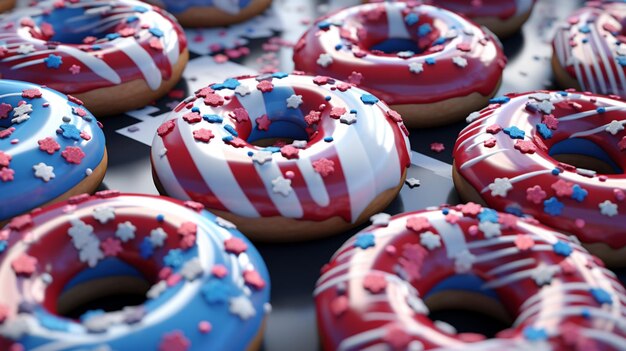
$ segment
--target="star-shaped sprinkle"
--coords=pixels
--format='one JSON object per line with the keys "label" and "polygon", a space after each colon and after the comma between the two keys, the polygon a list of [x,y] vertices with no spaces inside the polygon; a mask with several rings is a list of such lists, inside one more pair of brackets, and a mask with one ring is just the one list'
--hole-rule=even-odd
{"label": "star-shaped sprinkle", "polygon": [[201,263],[199,258],[196,257],[189,261],[185,263],[179,273],[188,281],[192,281],[203,274],[204,270]]}
{"label": "star-shaped sprinkle", "polygon": [[421,183],[420,184],[420,180],[413,177],[410,177],[405,179],[405,183],[409,186],[410,189],[412,189],[416,187],[419,187]]}
{"label": "star-shaped sprinkle", "polygon": [[7,182],[15,180],[14,179],[15,170],[5,167],[0,169],[0,180],[4,181],[2,182]]}
{"label": "star-shaped sprinkle", "polygon": [[618,205],[608,200],[606,200],[598,205],[600,209],[601,214],[610,217],[616,216],[618,213]]}
{"label": "star-shaped sprinkle", "polygon": [[164,242],[167,238],[167,234],[163,229],[159,227],[150,231],[150,241],[154,247],[160,247],[164,245]]}
{"label": "star-shaped sprinkle", "polygon": [[9,114],[13,109],[13,106],[9,104],[5,103],[0,103],[0,119],[4,119],[8,118]]}
{"label": "star-shaped sprinkle", "polygon": [[51,155],[55,153],[56,151],[60,150],[60,146],[54,139],[50,137],[46,137],[46,138],[39,140],[38,139],[39,149],[46,152]]}
{"label": "star-shaped sprinkle", "polygon": [[524,131],[515,126],[513,126],[502,129],[504,133],[508,135],[510,138],[515,139],[524,139],[525,135]]}
{"label": "star-shaped sprinkle", "polygon": [[340,122],[345,124],[349,125],[353,124],[357,122],[357,118],[355,113],[347,112],[340,117]]}
{"label": "star-shaped sprinkle", "polygon": [[12,156],[2,151],[0,151],[0,167],[7,167],[9,166],[12,159]]}
{"label": "star-shaped sprinkle", "polygon": [[373,294],[378,294],[385,290],[387,286],[387,281],[384,275],[380,274],[370,273],[364,278],[363,283],[363,287],[367,290]]}
{"label": "star-shaped sprinkle", "polygon": [[127,221],[118,224],[115,234],[122,242],[126,242],[132,239],[134,240],[136,227],[131,223],[131,222]]}
{"label": "star-shaped sprinkle", "polygon": [[29,114],[30,113],[33,111],[32,106],[31,104],[21,104],[13,109],[13,114],[16,118],[17,117]]}
{"label": "star-shaped sprinkle", "polygon": [[470,253],[469,250],[465,249],[456,255],[455,260],[455,271],[460,274],[467,273],[472,269],[473,265],[476,260],[476,256]]}
{"label": "star-shaped sprinkle", "polygon": [[552,216],[557,216],[561,214],[563,210],[564,206],[564,204],[559,201],[556,197],[552,197],[543,202],[544,206],[544,212],[545,212]]}
{"label": "star-shaped sprinkle", "polygon": [[229,312],[237,316],[242,320],[246,320],[256,315],[256,311],[249,298],[243,295],[239,295],[241,296],[235,297],[230,299],[229,304]]}
{"label": "star-shaped sprinkle", "polygon": [[31,89],[26,89],[22,91],[22,97],[31,99],[40,98],[42,97],[42,93],[39,89],[35,88]]}
{"label": "star-shaped sprinkle", "polygon": [[139,249],[141,257],[145,259],[149,259],[153,254],[154,252],[154,248],[149,238],[148,237],[144,237],[139,246]]}
{"label": "star-shaped sprinkle", "polygon": [[420,232],[425,230],[431,228],[431,225],[429,221],[426,217],[417,216],[413,216],[406,220],[406,228],[410,229],[416,232]]}
{"label": "star-shaped sprinkle", "polygon": [[252,157],[253,162],[255,162],[262,165],[272,160],[272,152],[266,151],[257,151]]}
{"label": "star-shaped sprinkle", "polygon": [[243,277],[246,284],[252,287],[257,290],[261,290],[262,289],[266,286],[266,282],[256,270],[247,270],[243,273]]}
{"label": "star-shaped sprinkle", "polygon": [[257,89],[264,93],[270,92],[273,90],[274,86],[271,81],[267,80],[263,80],[256,85]]}
{"label": "star-shaped sprinkle", "polygon": [[523,140],[517,140],[515,143],[514,148],[525,154],[532,154],[536,152],[536,148],[535,144],[531,141]]}
{"label": "star-shaped sprinkle", "polygon": [[325,158],[320,158],[320,159],[312,162],[312,166],[315,172],[319,173],[321,177],[326,177],[334,173],[335,169],[334,167],[335,165],[333,161]]}
{"label": "star-shaped sprinkle", "polygon": [[363,103],[368,105],[372,105],[377,103],[380,100],[374,96],[370,94],[362,94],[360,98]]}
{"label": "star-shaped sprinkle", "polygon": [[224,98],[220,95],[216,93],[210,93],[212,94],[207,94],[207,95],[204,99],[204,104],[208,106],[215,107],[222,106],[224,103]]}
{"label": "star-shaped sprinkle", "polygon": [[233,290],[230,285],[222,281],[218,280],[212,279],[202,287],[201,291],[204,298],[209,304],[213,304],[224,303],[228,301],[232,294]]}
{"label": "star-shaped sprinkle", "polygon": [[461,56],[454,56],[452,60],[455,65],[462,68],[466,67],[468,64],[468,60]]}
{"label": "star-shaped sprinkle", "polygon": [[529,187],[526,191],[526,199],[529,201],[533,203],[538,204],[542,203],[543,201],[547,196],[546,192],[542,189],[540,185],[536,185],[532,187]]}
{"label": "star-shaped sprinkle", "polygon": [[60,126],[62,136],[67,139],[72,139],[78,141],[81,139],[80,135],[81,131],[74,125],[65,123]]}
{"label": "star-shaped sprinkle", "polygon": [[611,133],[612,135],[616,135],[619,132],[623,130],[624,130],[624,123],[626,123],[626,122],[622,122],[615,120],[613,120],[606,126],[605,131]]}
{"label": "star-shaped sprinkle", "polygon": [[109,257],[113,257],[118,255],[122,250],[122,248],[120,240],[110,237],[101,242],[100,246],[102,251],[105,256]]}
{"label": "star-shaped sprinkle", "polygon": [[573,193],[573,187],[574,183],[568,182],[562,179],[559,179],[559,180],[552,184],[551,187],[555,192],[558,197],[571,196]]}
{"label": "star-shaped sprinkle", "polygon": [[513,187],[509,179],[509,178],[504,177],[506,178],[496,178],[493,183],[489,184],[487,188],[491,190],[491,196],[495,196],[506,197],[508,192],[509,191],[514,188]]}
{"label": "star-shaped sprinkle", "polygon": [[543,341],[548,339],[548,335],[545,329],[537,327],[529,326],[528,326],[524,328],[523,333],[524,337],[528,340],[533,341]]}
{"label": "star-shaped sprinkle", "polygon": [[61,154],[64,159],[69,163],[74,164],[80,164],[85,156],[87,156],[85,154],[80,147],[70,146],[69,146],[65,148],[65,149]]}
{"label": "star-shaped sprinkle", "polygon": [[427,231],[421,234],[420,235],[420,244],[425,247],[429,250],[432,250],[436,248],[441,247],[441,237],[438,235],[430,231]]}
{"label": "star-shaped sprinkle", "polygon": [[92,268],[96,266],[99,260],[104,259],[104,254],[100,248],[100,244],[99,240],[96,239],[88,241],[80,250],[79,253],[79,257],[80,261],[88,264]]}
{"label": "star-shaped sprinkle", "polygon": [[439,153],[443,152],[445,149],[445,145],[442,143],[436,142],[430,144],[430,150],[434,152]]}
{"label": "star-shaped sprinkle", "polygon": [[106,224],[109,220],[113,220],[115,217],[115,210],[113,207],[105,206],[101,206],[94,208],[94,209],[92,213],[93,218],[95,219],[102,224]]}
{"label": "star-shaped sprinkle", "polygon": [[242,108],[234,108],[229,114],[230,117],[234,119],[239,123],[241,123],[249,121],[250,119],[248,112],[244,109]]}
{"label": "star-shaped sprinkle", "polygon": [[77,65],[74,64],[68,69],[72,75],[76,75],[80,73],[81,71],[81,67]]}
{"label": "star-shaped sprinkle", "polygon": [[478,226],[478,229],[483,232],[486,238],[492,238],[501,235],[501,227],[499,223],[495,223],[488,221],[484,221],[486,222],[480,222]]}
{"label": "star-shaped sprinkle", "polygon": [[361,234],[357,234],[354,244],[355,247],[358,247],[364,250],[370,247],[374,247],[375,245],[375,238],[373,234],[371,233],[359,233]]}
{"label": "star-shaped sprinkle", "polygon": [[255,121],[257,125],[257,129],[259,130],[268,131],[271,124],[271,121],[267,115],[265,114],[255,119]]}
{"label": "star-shaped sprinkle", "polygon": [[291,180],[285,178],[281,176],[279,176],[272,180],[272,191],[275,193],[281,194],[282,196],[287,197],[293,190],[291,186]]}
{"label": "star-shaped sprinkle", "polygon": [[618,142],[618,146],[620,150],[621,151],[626,151],[626,136],[625,136]]}
{"label": "star-shaped sprinkle", "polygon": [[424,71],[423,64],[424,63],[416,62],[412,62],[408,65],[410,73],[418,74]]}
{"label": "star-shaped sprinkle", "polygon": [[214,138],[214,135],[211,130],[203,128],[200,128],[200,129],[193,131],[193,136],[195,140],[206,143],[209,143],[212,138]]}
{"label": "star-shaped sprinkle", "polygon": [[235,93],[241,96],[245,96],[251,93],[251,91],[249,87],[243,84],[238,86],[234,89]]}
{"label": "star-shaped sprinkle", "polygon": [[225,240],[224,243],[225,251],[233,254],[238,255],[246,251],[248,247],[246,243],[243,240],[236,237],[232,237],[230,238]]}
{"label": "star-shaped sprinkle", "polygon": [[516,246],[519,250],[524,251],[529,249],[533,247],[535,243],[531,235],[525,234],[517,234],[515,239],[514,242]]}
{"label": "star-shaped sprinkle", "polygon": [[[172,249],[163,257],[163,261],[165,265],[175,269],[176,268],[180,267],[184,262],[184,258],[182,254],[182,250],[178,249]],[[152,241],[150,237],[151,243]]]}
{"label": "star-shaped sprinkle", "polygon": [[299,149],[298,149],[291,145],[286,145],[280,148],[280,152],[282,156],[288,159],[295,159],[299,158]]}
{"label": "star-shaped sprinkle", "polygon": [[370,217],[370,221],[372,222],[372,226],[373,225],[387,226],[390,220],[391,217],[392,216],[386,213],[379,213]]}
{"label": "star-shaped sprinkle", "polygon": [[322,54],[320,54],[316,62],[319,66],[321,66],[325,68],[332,64],[333,63],[333,59],[331,55],[326,53]]}
{"label": "star-shaped sprinkle", "polygon": [[25,55],[31,53],[35,51],[35,47],[31,44],[22,44],[18,47],[17,52],[17,53]]}
{"label": "star-shaped sprinkle", "polygon": [[167,288],[168,287],[166,282],[164,281],[160,281],[154,285],[147,291],[146,296],[150,299],[155,299],[161,295]]}
{"label": "star-shaped sprinkle", "polygon": [[293,95],[286,99],[287,107],[288,108],[297,109],[303,102],[302,95],[297,95],[293,94]]}
{"label": "star-shaped sprinkle", "polygon": [[591,288],[589,291],[595,300],[601,305],[606,304],[611,305],[613,301],[611,295],[605,290],[601,288]]}
{"label": "star-shaped sprinkle", "polygon": [[47,67],[57,69],[62,65],[63,61],[61,56],[51,54],[46,58],[44,59],[44,63],[45,61]]}
{"label": "star-shaped sprinkle", "polygon": [[571,254],[573,250],[569,244],[563,241],[559,240],[554,244],[553,245],[553,249],[555,253],[561,256],[567,257]]}
{"label": "star-shaped sprinkle", "polygon": [[533,270],[531,277],[539,287],[550,283],[553,277],[558,271],[558,266],[551,266],[541,263]]}
{"label": "star-shaped sprinkle", "polygon": [[182,331],[177,330],[169,333],[164,334],[160,342],[158,347],[158,351],[188,351],[191,345],[191,342],[185,336]]}
{"label": "star-shaped sprinkle", "polygon": [[34,173],[35,177],[41,179],[45,182],[49,182],[51,179],[55,178],[54,167],[41,162],[33,166]]}
{"label": "star-shaped sprinkle", "polygon": [[35,272],[38,260],[34,257],[27,255],[29,254],[22,253],[11,262],[11,266],[15,274],[29,276]]}

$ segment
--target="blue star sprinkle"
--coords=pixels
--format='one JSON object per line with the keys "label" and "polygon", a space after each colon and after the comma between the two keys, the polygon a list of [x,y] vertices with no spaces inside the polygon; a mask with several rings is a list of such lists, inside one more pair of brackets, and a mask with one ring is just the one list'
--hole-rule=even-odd
{"label": "blue star sprinkle", "polygon": [[319,29],[326,30],[330,28],[331,24],[330,22],[326,21],[322,21],[318,23],[318,27]]}
{"label": "blue star sprinkle", "polygon": [[44,63],[45,61],[47,67],[57,69],[61,66],[63,61],[61,56],[53,55],[55,54],[51,54],[46,58],[44,59]]}
{"label": "blue star sprinkle", "polygon": [[206,283],[201,289],[202,295],[207,302],[211,304],[228,302],[228,301],[232,294],[232,289],[229,285],[225,283],[220,280],[213,279]]}
{"label": "blue star sprinkle", "polygon": [[553,134],[551,130],[547,127],[547,125],[543,123],[540,123],[536,125],[538,133],[545,139],[549,139],[552,138]]}
{"label": "blue star sprinkle", "polygon": [[418,36],[422,37],[427,35],[432,32],[432,28],[430,24],[428,23],[424,23],[418,27]]}
{"label": "blue star sprinkle", "polygon": [[129,16],[126,20],[127,23],[131,23],[136,21],[140,18],[138,16],[132,15],[133,16]]}
{"label": "blue star sprinkle", "polygon": [[151,241],[150,241],[149,237],[144,237],[143,241],[141,243],[139,248],[141,257],[145,259],[149,259],[153,254],[154,252],[154,248]]}
{"label": "blue star sprinkle", "polygon": [[276,72],[272,74],[273,79],[274,78],[281,79],[288,77],[289,74],[284,72]]}
{"label": "blue star sprinkle", "polygon": [[81,131],[74,125],[70,124],[62,124],[60,127],[62,133],[61,133],[64,138],[71,139],[78,141],[81,139],[80,135]]}
{"label": "blue star sprinkle", "polygon": [[572,250],[571,246],[567,243],[559,240],[554,244],[553,245],[553,249],[556,254],[567,257],[571,254],[573,250]]}
{"label": "blue star sprinkle", "polygon": [[626,66],[626,56],[617,56],[616,59],[619,65],[622,66]]}
{"label": "blue star sprinkle", "polygon": [[354,243],[354,246],[363,249],[367,249],[367,248],[375,246],[375,238],[373,234],[371,233],[360,233],[362,234],[358,234]]}
{"label": "blue star sprinkle", "polygon": [[552,216],[557,216],[561,214],[564,207],[564,204],[559,201],[556,197],[552,197],[549,199],[544,201],[544,212],[545,212]]}
{"label": "blue star sprinkle", "polygon": [[177,268],[181,266],[184,262],[184,258],[181,250],[179,249],[171,249],[163,259],[164,260],[164,264],[168,266],[173,268]]}
{"label": "blue star sprinkle", "polygon": [[596,111],[600,114],[601,114],[606,112],[606,108],[604,107],[600,107],[596,108]]}
{"label": "blue star sprinkle", "polygon": [[546,330],[542,328],[538,328],[530,326],[529,326],[525,328],[524,327],[523,333],[524,337],[528,340],[533,341],[540,341],[547,340],[548,336]]}
{"label": "blue star sprinkle", "polygon": [[237,131],[235,129],[232,125],[224,125],[224,129],[234,136],[237,137],[238,135]]}
{"label": "blue star sprinkle", "polygon": [[410,26],[411,26],[419,22],[419,16],[415,13],[409,13],[409,14],[405,16],[404,20],[407,25]]}
{"label": "blue star sprinkle", "polygon": [[602,305],[603,304],[607,304],[611,305],[612,303],[612,298],[610,294],[605,290],[601,288],[591,288],[590,291],[591,294],[598,303]]}
{"label": "blue star sprinkle", "polygon": [[590,33],[590,27],[586,24],[579,26],[579,32],[587,34],[588,33]]}
{"label": "blue star sprinkle", "polygon": [[510,98],[506,96],[499,96],[497,97],[492,98],[489,100],[489,104],[501,104],[508,103],[510,100]]}
{"label": "blue star sprinkle", "polygon": [[380,100],[374,96],[370,94],[363,94],[360,98],[363,103],[367,104],[372,105],[378,102]]}
{"label": "blue star sprinkle", "polygon": [[494,223],[498,223],[498,215],[497,211],[494,210],[489,208],[483,208],[482,210],[477,216],[480,222],[484,222],[488,221]]}
{"label": "blue star sprinkle", "polygon": [[432,57],[429,57],[425,59],[425,63],[429,65],[434,65],[436,63],[436,59]]}
{"label": "blue star sprinkle", "polygon": [[110,41],[114,40],[120,37],[121,36],[117,33],[110,33],[106,35],[106,38]]}
{"label": "blue star sprinkle", "polygon": [[223,118],[220,116],[216,114],[212,114],[210,115],[203,115],[203,119],[210,123],[221,123],[223,122]]}
{"label": "blue star sprinkle", "polygon": [[510,138],[515,139],[524,139],[525,133],[524,131],[515,126],[511,126],[511,127],[504,128],[503,131],[505,134],[509,135]]}
{"label": "blue star sprinkle", "polygon": [[223,142],[227,143],[231,141],[235,139],[234,138],[232,135],[229,135],[222,137],[222,141],[225,141]]}
{"label": "blue star sprinkle", "polygon": [[588,191],[581,187],[577,184],[575,184],[572,188],[572,196],[571,194],[572,199],[576,200],[576,201],[580,202],[584,201],[588,194]]}
{"label": "blue star sprinkle", "polygon": [[0,240],[0,253],[4,252],[6,249],[8,245],[8,242],[5,240]]}
{"label": "blue star sprinkle", "polygon": [[242,84],[236,79],[234,78],[227,78],[223,83],[219,84],[215,84],[211,87],[216,90],[227,89],[233,90]]}
{"label": "blue star sprinkle", "polygon": [[331,142],[335,139],[333,137],[327,136],[329,137],[325,137],[323,140],[326,142]]}
{"label": "blue star sprinkle", "polygon": [[148,9],[144,7],[140,6],[136,6],[134,7],[133,8],[133,12],[135,12],[144,13],[148,11]]}
{"label": "blue star sprinkle", "polygon": [[158,28],[155,27],[151,28],[150,27],[149,31],[152,35],[159,38],[163,36],[163,32]]}

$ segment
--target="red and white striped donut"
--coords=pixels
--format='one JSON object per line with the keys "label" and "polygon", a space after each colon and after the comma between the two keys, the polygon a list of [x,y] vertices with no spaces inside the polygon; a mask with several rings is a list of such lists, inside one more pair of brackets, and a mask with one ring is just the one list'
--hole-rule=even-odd
{"label": "red and white striped donut", "polygon": [[500,84],[502,73],[506,60],[497,38],[461,16],[447,10],[427,5],[418,5],[414,2],[392,2],[376,4],[366,4],[345,9],[317,20],[314,26],[305,33],[294,48],[295,68],[313,74],[326,75],[355,83],[379,97],[395,109],[399,111],[409,126],[428,126],[445,124],[464,117],[470,112],[486,105],[489,98],[494,95]]}
{"label": "red and white striped donut", "polygon": [[471,122],[460,134],[454,149],[454,178],[457,189],[464,199],[483,202],[496,209],[517,214],[529,214],[549,226],[576,235],[591,251],[610,265],[622,265],[626,263],[626,176],[623,172],[626,168],[626,103],[609,97],[571,92],[537,92],[535,93],[514,94],[492,99],[493,105],[468,117]]}
{"label": "red and white striped donut", "polygon": [[[356,350],[452,350],[462,351],[547,350],[564,351],[581,350],[626,350],[626,291],[612,272],[603,267],[602,262],[560,233],[508,214],[501,214],[473,203],[463,205],[403,214],[365,229],[343,245],[324,268],[315,290],[318,324],[324,349],[341,351]],[[450,304],[441,304],[447,294],[454,307],[484,311],[492,304],[514,319],[511,327],[500,332],[492,340],[475,333],[459,333],[449,324],[429,318],[429,307],[438,304],[445,308]]]}
{"label": "red and white striped donut", "polygon": [[399,114],[372,95],[349,84],[328,78],[275,73],[257,77],[231,78],[200,90],[180,104],[160,128],[153,141],[151,158],[156,182],[163,192],[180,199],[193,199],[204,204],[213,211],[234,222],[247,236],[263,240],[298,240],[341,232],[363,221],[386,206],[399,191],[410,163],[408,134]]}
{"label": "red and white striped donut", "polygon": [[603,94],[614,94],[626,98],[626,44],[625,29],[623,25],[626,18],[626,3],[615,1],[589,1],[586,6],[574,12],[558,29],[553,41],[553,51],[552,64],[557,81],[563,87]]}
{"label": "red and white striped donut", "polygon": [[96,116],[114,114],[144,106],[169,91],[177,82],[188,59],[188,54],[184,32],[172,16],[160,9],[139,1],[131,0],[45,0],[26,8],[17,10],[0,19],[0,73],[3,78],[26,81],[47,86],[64,93],[79,97]]}

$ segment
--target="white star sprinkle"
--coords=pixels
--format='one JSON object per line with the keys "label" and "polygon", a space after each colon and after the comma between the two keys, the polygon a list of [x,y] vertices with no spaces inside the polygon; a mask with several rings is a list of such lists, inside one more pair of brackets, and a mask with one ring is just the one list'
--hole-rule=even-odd
{"label": "white star sprinkle", "polygon": [[456,255],[455,260],[455,271],[460,274],[469,272],[472,268],[473,264],[477,258],[466,249]]}
{"label": "white star sprinkle", "polygon": [[620,131],[624,130],[624,126],[623,123],[625,122],[616,121],[618,120],[613,120],[606,126],[605,131],[610,133],[613,135],[615,135]]}
{"label": "white star sprinkle", "polygon": [[537,101],[547,101],[551,100],[551,95],[546,93],[535,93],[529,96],[529,98],[531,98]]}
{"label": "white star sprinkle", "polygon": [[215,221],[220,226],[227,229],[236,229],[236,225],[229,221],[223,218],[219,217],[217,217]]}
{"label": "white star sprinkle", "polygon": [[201,264],[199,258],[195,258],[187,262],[186,262],[180,271],[180,273],[187,281],[192,281],[202,274],[204,272]]}
{"label": "white star sprinkle", "polygon": [[409,58],[416,54],[412,51],[402,51],[397,53],[397,56],[401,58]]}
{"label": "white star sprinkle", "polygon": [[452,60],[454,64],[458,66],[459,67],[464,68],[468,65],[468,61],[463,57],[459,56],[455,56]]}
{"label": "white star sprinkle", "polygon": [[357,122],[356,114],[348,112],[345,112],[340,118],[340,122],[345,124],[350,125]]}
{"label": "white star sprinkle", "polygon": [[308,142],[305,140],[295,140],[292,142],[292,146],[296,148],[303,149],[306,147]]}
{"label": "white star sprinkle", "polygon": [[167,238],[167,234],[161,227],[154,229],[150,232],[150,241],[154,247],[159,247],[163,246],[164,242]]}
{"label": "white star sprinkle", "polygon": [[290,179],[286,179],[280,176],[272,180],[273,192],[278,193],[286,197],[292,192],[291,181]]}
{"label": "white star sprinkle", "polygon": [[480,117],[480,112],[476,111],[471,113],[466,117],[466,122],[469,123],[473,122],[474,121]]}
{"label": "white star sprinkle", "polygon": [[417,179],[413,177],[409,177],[411,178],[406,178],[405,182],[411,189],[417,187],[421,185],[420,180]]}
{"label": "white star sprinkle", "polygon": [[429,250],[432,250],[441,246],[441,236],[437,235],[430,231],[427,231],[421,234],[420,235],[420,244],[425,247]]}
{"label": "white star sprinkle", "polygon": [[240,296],[230,299],[229,304],[229,309],[230,313],[236,315],[243,320],[246,320],[254,316],[256,313],[255,309],[250,300],[244,295],[240,295]]}
{"label": "white star sprinkle", "polygon": [[456,30],[452,29],[450,30],[448,30],[444,35],[445,38],[448,39],[452,39],[458,36],[458,32]]}
{"label": "white star sprinkle", "polygon": [[119,238],[122,242],[126,242],[129,240],[133,239],[135,236],[135,232],[136,228],[131,222],[127,221],[126,222],[120,223],[118,224],[117,229],[115,233],[115,236]]}
{"label": "white star sprinkle", "polygon": [[157,283],[150,288],[146,294],[147,298],[152,299],[154,299],[158,297],[167,289],[167,285],[165,281],[162,280]]}
{"label": "white star sprinkle", "polygon": [[30,119],[30,115],[26,114],[22,114],[24,115],[21,115],[12,119],[11,122],[14,124],[19,124],[24,122]]}
{"label": "white star sprinkle", "polygon": [[23,104],[14,108],[13,111],[14,117],[18,117],[22,115],[28,114],[33,111],[32,106],[31,104]]}
{"label": "white star sprinkle", "polygon": [[106,224],[109,220],[113,220],[115,217],[115,211],[112,207],[104,206],[100,206],[102,207],[97,207],[94,209],[92,214],[93,218],[100,222],[102,224]]}
{"label": "white star sprinkle", "polygon": [[94,236],[95,240],[88,241],[86,245],[80,249],[79,254],[79,258],[81,262],[86,262],[91,268],[95,267],[100,259],[104,258],[104,255],[100,248],[100,241]]}
{"label": "white star sprinkle", "polygon": [[331,55],[329,54],[320,54],[316,62],[319,65],[323,67],[327,67],[334,62]]}
{"label": "white star sprinkle", "polygon": [[618,213],[618,205],[608,200],[605,200],[605,201],[599,204],[600,212],[604,215],[610,217],[616,216]]}
{"label": "white star sprinkle", "polygon": [[537,106],[540,111],[545,114],[550,114],[555,108],[554,104],[548,100],[545,100],[538,103]]}
{"label": "white star sprinkle", "polygon": [[463,32],[464,34],[472,36],[474,35],[474,33],[473,29],[469,26],[465,28],[464,27]]}
{"label": "white star sprinkle", "polygon": [[379,213],[370,217],[370,220],[374,226],[375,225],[387,226],[390,220],[391,217],[392,216],[386,213]]}
{"label": "white star sprinkle", "polygon": [[303,102],[302,95],[297,95],[293,94],[293,95],[286,99],[287,107],[288,108],[297,109]]}
{"label": "white star sprinkle", "polygon": [[272,160],[272,152],[266,151],[258,151],[252,156],[252,160],[257,163],[262,165],[263,164]]}
{"label": "white star sprinkle", "polygon": [[408,66],[411,73],[419,74],[419,73],[423,72],[423,64],[418,62],[411,62]]}
{"label": "white star sprinkle", "polygon": [[93,226],[87,224],[81,220],[77,219],[72,219],[71,222],[72,226],[69,228],[68,233],[72,238],[74,238],[78,236],[86,236],[93,233]]}
{"label": "white star sprinkle", "polygon": [[452,334],[457,334],[457,332],[456,328],[448,323],[445,322],[440,320],[436,320],[438,321],[434,321],[434,324],[437,328],[445,333]]}
{"label": "white star sprinkle", "polygon": [[488,221],[479,222],[478,229],[483,232],[486,238],[491,238],[502,235],[501,234],[501,230],[500,225],[499,223],[495,223]]}
{"label": "white star sprinkle", "polygon": [[[81,250],[85,247],[91,243],[95,242],[94,241],[98,242],[98,238],[94,235],[91,233],[87,233],[87,231],[79,231],[77,235],[73,235],[72,238],[72,242],[74,246],[77,250]],[[89,227],[93,228],[94,227],[88,226]]]}
{"label": "white star sprinkle", "polygon": [[488,187],[491,191],[491,196],[497,196],[506,197],[509,190],[511,190],[513,187],[509,179],[509,178],[504,177],[506,178],[496,178],[493,183],[489,184]]}
{"label": "white star sprinkle", "polygon": [[238,86],[234,89],[235,93],[241,96],[245,96],[251,93],[251,89],[246,85],[242,84]]}
{"label": "white star sprinkle", "polygon": [[17,50],[17,53],[25,55],[31,53],[35,51],[35,49],[33,45],[31,44],[21,44]]}
{"label": "white star sprinkle", "polygon": [[55,178],[55,176],[54,171],[53,173],[54,168],[53,166],[49,166],[42,162],[38,164],[33,166],[33,169],[35,173],[35,177],[42,179],[45,182],[47,182],[54,178]]}
{"label": "white star sprinkle", "polygon": [[116,321],[113,314],[102,314],[104,315],[99,315],[91,317],[81,323],[90,331],[98,333],[99,332],[105,332],[109,327],[113,325]]}
{"label": "white star sprinkle", "polygon": [[554,266],[550,266],[543,263],[540,263],[534,270],[531,277],[539,287],[550,283],[553,277],[559,269]]}

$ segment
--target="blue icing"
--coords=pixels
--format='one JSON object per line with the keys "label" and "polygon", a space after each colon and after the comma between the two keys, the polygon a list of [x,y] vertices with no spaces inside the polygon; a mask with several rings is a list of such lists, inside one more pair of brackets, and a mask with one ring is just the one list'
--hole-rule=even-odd
{"label": "blue icing", "polygon": [[[66,96],[52,90],[28,83],[9,80],[0,80],[0,103],[6,103],[16,107],[21,100],[32,105],[33,112],[28,113],[31,118],[19,124],[10,125],[13,112],[8,113],[10,118],[0,119],[0,127],[7,128],[12,127],[16,130],[8,137],[0,140],[0,150],[12,156],[9,166],[15,173],[12,181],[0,182],[0,214],[0,220],[9,218],[44,204],[66,192],[86,178],[86,168],[95,169],[100,163],[104,154],[104,135],[95,118],[90,114],[84,119],[72,114],[72,108],[80,106],[67,100]],[[86,156],[79,165],[69,163],[60,155],[67,146],[80,147]],[[55,177],[46,182],[34,176],[33,166],[42,162],[53,167]],[[53,139],[60,145],[60,149],[51,155],[39,149],[38,141],[48,137]],[[27,99],[21,96],[22,91],[28,89],[37,89],[42,92],[42,98]],[[90,142],[80,138],[80,130],[92,136]],[[62,116],[71,116],[71,122],[63,123]],[[60,128],[69,137],[64,137],[55,132]],[[19,144],[10,144],[13,139],[19,139]],[[46,102],[50,103],[48,107],[41,106]]]}
{"label": "blue icing", "polygon": [[425,299],[434,294],[441,292],[453,290],[459,290],[482,294],[491,298],[498,299],[498,296],[494,290],[490,289],[484,289],[482,288],[485,283],[480,277],[472,274],[456,274],[458,275],[453,275],[441,281],[428,291],[424,298]]}
{"label": "blue icing", "polygon": [[[177,14],[183,12],[192,7],[207,7],[216,6],[213,0],[161,0],[164,4],[166,9],[173,14]],[[237,6],[239,11],[247,7],[253,0],[236,0],[235,2]],[[233,3],[233,1],[229,1],[229,3]]]}
{"label": "blue icing", "polygon": [[600,160],[606,163],[612,167],[616,174],[620,174],[624,172],[617,163],[599,146],[595,143],[589,140],[580,138],[568,138],[557,143],[552,146],[549,151],[549,155],[553,157],[560,154],[577,154],[592,157]]}
{"label": "blue icing", "polygon": [[131,276],[144,278],[138,270],[126,263],[116,258],[110,257],[100,261],[96,267],[86,269],[75,276],[67,283],[65,285],[62,292],[66,292],[77,285],[96,279],[114,276]]}

